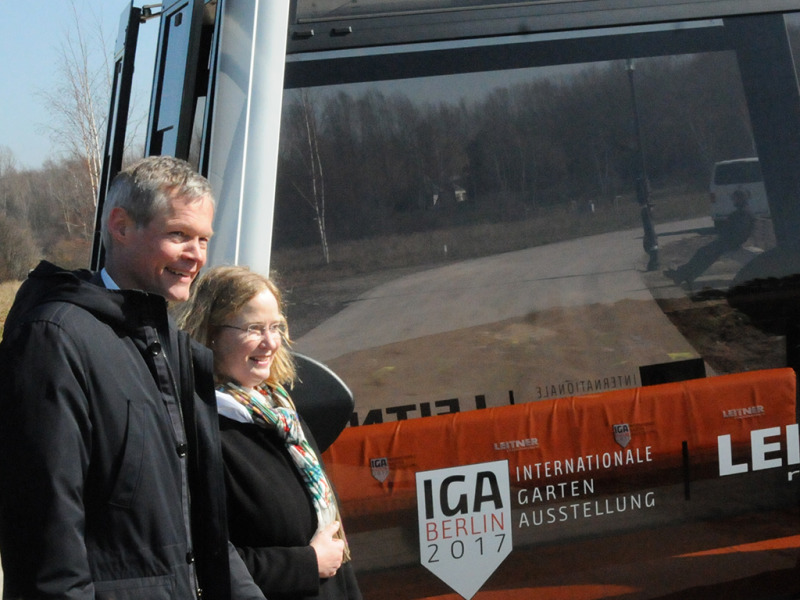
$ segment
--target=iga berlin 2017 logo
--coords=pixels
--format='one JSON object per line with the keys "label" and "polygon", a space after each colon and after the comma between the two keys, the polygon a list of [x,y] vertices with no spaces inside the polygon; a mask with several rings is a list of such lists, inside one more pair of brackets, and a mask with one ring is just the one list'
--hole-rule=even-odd
{"label": "iga berlin 2017 logo", "polygon": [[508,461],[496,461],[416,473],[416,483],[421,563],[465,599],[470,600],[512,550],[512,539]]}

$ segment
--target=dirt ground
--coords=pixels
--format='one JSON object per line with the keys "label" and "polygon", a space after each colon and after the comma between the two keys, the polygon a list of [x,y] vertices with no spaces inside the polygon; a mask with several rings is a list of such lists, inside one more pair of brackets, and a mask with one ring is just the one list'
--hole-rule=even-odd
{"label": "dirt ground", "polygon": [[[692,289],[683,288],[686,295],[676,298],[660,298],[656,300],[666,315],[717,374],[787,366],[785,327],[764,319],[755,319],[730,301],[728,295],[730,280],[742,265],[737,262],[738,256],[724,256],[707,271],[709,281],[696,283]],[[660,256],[663,268],[687,262],[697,249],[712,240],[715,235],[713,229],[699,230],[697,236],[684,241],[670,243],[668,238],[662,240]],[[754,235],[744,246],[759,252],[775,246],[769,222],[758,225]],[[645,278],[651,287],[662,285],[660,272],[657,277]]]}
{"label": "dirt ground", "polygon": [[[786,340],[779,331],[765,329],[727,301],[725,290],[742,257],[726,258],[709,270],[708,281],[661,299],[655,289],[656,304],[626,302],[615,305],[554,309],[522,318],[401,343],[340,357],[329,364],[350,386],[363,409],[391,404],[413,406],[423,398],[459,398],[471,402],[477,390],[486,394],[487,405],[508,403],[507,393],[513,388],[517,401],[535,400],[550,383],[547,375],[557,373],[560,381],[578,381],[587,373],[600,373],[613,377],[637,374],[638,365],[701,356],[706,362],[708,374],[722,374],[786,366]],[[368,289],[417,269],[400,269],[328,281],[319,280],[287,291],[293,336],[297,338],[356,299]],[[662,268],[684,263],[697,248],[711,240],[715,232],[711,228],[679,242],[664,238],[661,245]],[[675,340],[660,340],[662,348],[652,348],[647,333],[654,320],[666,318],[676,327]],[[660,273],[644,273],[644,281],[652,288],[669,288],[673,283]],[[419,368],[420,352],[426,353],[431,368],[422,373]],[[487,380],[484,364],[505,365]],[[586,347],[596,348],[599,352],[585,353]],[[480,386],[470,381],[473,373]]]}
{"label": "dirt ground", "polygon": [[434,403],[433,414],[439,414],[435,404],[441,401],[440,410],[446,411],[448,398],[457,400],[460,410],[475,408],[475,395],[481,395],[486,406],[495,406],[639,386],[639,365],[660,363],[698,357],[691,345],[675,330],[663,324],[666,319],[654,302],[624,300],[616,303],[548,309],[521,317],[430,335],[345,354],[329,361],[328,365],[347,382],[356,399],[356,410],[361,424],[368,410],[405,407],[408,417],[423,416],[422,403]]}
{"label": "dirt ground", "polygon": [[726,299],[707,299],[686,297],[672,300],[659,300],[658,302],[665,314],[717,374],[721,374],[781,367],[786,366],[785,337],[767,332],[756,326],[747,315],[729,305]]}

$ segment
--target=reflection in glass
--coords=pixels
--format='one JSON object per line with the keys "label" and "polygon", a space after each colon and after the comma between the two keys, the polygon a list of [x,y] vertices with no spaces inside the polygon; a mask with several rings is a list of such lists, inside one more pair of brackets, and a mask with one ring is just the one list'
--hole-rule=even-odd
{"label": "reflection in glass", "polygon": [[[625,61],[569,67],[508,71],[286,92],[273,263],[292,289],[290,318],[299,349],[326,361],[353,386],[357,400],[357,424],[452,410],[447,401],[458,397],[459,410],[641,385],[639,366],[703,357],[709,375],[781,364],[779,343],[762,347],[760,363],[715,356],[712,344],[704,344],[697,325],[721,308],[713,302],[751,258],[774,244],[769,218],[759,220],[750,241],[717,262],[687,290],[658,272],[647,273],[635,179],[639,158]],[[735,59],[731,52],[636,60],[637,81],[650,198],[664,268],[678,267],[715,235],[708,198],[711,169],[718,160],[750,156],[753,140]],[[700,292],[710,297],[705,305],[690,302],[689,295]]]}
{"label": "reflection in glass", "polygon": [[[297,350],[324,361],[351,386],[357,405],[344,441],[363,440],[335,457],[351,496],[348,514],[361,516],[362,589],[398,589],[406,599],[446,593],[421,575],[427,553],[418,549],[411,473],[442,465],[508,459],[511,477],[514,547],[502,573],[481,588],[491,594],[554,597],[658,598],[696,596],[767,597],[797,587],[796,466],[747,471],[760,458],[748,456],[751,431],[769,430],[769,443],[783,444],[784,425],[795,421],[794,389],[780,386],[775,372],[748,373],[727,389],[721,380],[694,382],[709,393],[702,401],[684,386],[655,389],[650,384],[800,364],[787,337],[800,335],[787,326],[785,294],[765,279],[776,264],[791,273],[800,253],[779,234],[797,207],[797,198],[775,198],[774,148],[765,143],[764,105],[744,90],[756,80],[739,51],[635,58],[639,134],[627,60],[447,76],[286,91],[272,264],[288,293],[288,318]],[[717,254],[688,282],[669,275],[723,237],[735,193],[749,185],[752,219],[744,237]],[[650,271],[641,215],[641,197],[651,204],[661,269]],[[644,466],[622,460],[599,469],[601,458],[643,451],[661,455]],[[528,405],[397,425],[390,422],[523,403]],[[430,446],[400,443],[420,431],[429,432]],[[564,465],[591,458],[597,470],[566,470]],[[629,413],[610,408],[619,397],[632,398]],[[750,375],[767,383],[759,392],[746,392]],[[738,445],[720,433],[731,429],[746,433]],[[461,439],[459,425],[487,421]],[[660,416],[651,411],[646,396],[662,400]],[[407,554],[386,558],[387,547],[405,548]],[[678,388],[693,398],[689,404],[671,394]],[[586,395],[636,387],[628,393]],[[717,452],[728,441],[727,463]],[[742,177],[727,166],[745,164]]]}

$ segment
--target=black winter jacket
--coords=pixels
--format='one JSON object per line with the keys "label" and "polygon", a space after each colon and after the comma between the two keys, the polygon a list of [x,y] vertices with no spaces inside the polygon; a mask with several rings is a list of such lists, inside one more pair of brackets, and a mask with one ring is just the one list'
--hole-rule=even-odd
{"label": "black winter jacket", "polygon": [[[274,431],[249,423],[241,423],[220,415],[220,422],[229,513],[229,523],[231,540],[242,556],[255,581],[270,600],[361,600],[362,596],[356,578],[352,562],[345,563],[333,578],[319,579],[315,550],[308,545],[317,528],[317,518],[309,493],[282,440]],[[313,435],[301,418],[304,433],[319,456]]]}
{"label": "black winter jacket", "polygon": [[198,586],[204,598],[262,598],[227,539],[223,476],[210,353],[171,326],[163,297],[131,290],[111,291],[101,286],[99,276],[86,271],[69,272],[42,262],[21,287],[7,320],[0,350],[0,551],[3,561],[5,598],[105,598],[196,599]]}

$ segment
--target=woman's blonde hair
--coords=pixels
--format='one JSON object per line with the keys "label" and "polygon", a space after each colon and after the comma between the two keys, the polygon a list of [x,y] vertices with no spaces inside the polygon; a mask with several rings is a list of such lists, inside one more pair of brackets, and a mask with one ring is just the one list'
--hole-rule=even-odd
{"label": "woman's blonde hair", "polygon": [[221,266],[208,269],[194,284],[191,297],[181,310],[178,319],[178,325],[197,341],[213,349],[214,340],[222,325],[240,312],[249,301],[264,290],[269,290],[275,298],[286,327],[282,336],[282,343],[275,355],[266,384],[279,385],[288,388],[292,386],[296,377],[296,368],[290,349],[291,341],[285,317],[282,296],[278,287],[272,280],[243,266]]}

